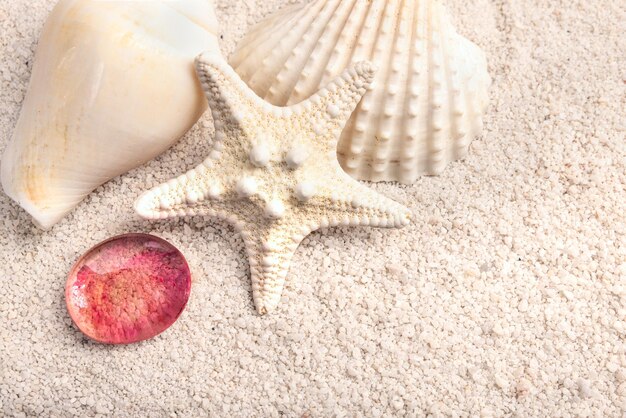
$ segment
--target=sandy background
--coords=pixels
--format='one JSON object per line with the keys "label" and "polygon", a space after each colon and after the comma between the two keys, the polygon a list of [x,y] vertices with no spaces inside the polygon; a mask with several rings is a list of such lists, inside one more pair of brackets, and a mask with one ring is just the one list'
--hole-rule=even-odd
{"label": "sandy background", "polygon": [[[441,177],[423,178],[414,185],[378,184],[372,187],[411,206],[416,222],[402,230],[339,228],[312,234],[298,248],[279,310],[263,318],[254,312],[242,242],[225,223],[197,218],[156,223],[137,220],[132,209],[132,201],[142,191],[195,165],[204,158],[213,127],[208,119],[197,125],[178,145],[154,161],[102,186],[49,233],[34,229],[27,215],[3,194],[0,199],[0,416],[58,416],[108,414],[119,416],[343,416],[511,416],[623,416],[626,412],[626,147],[624,126],[626,53],[624,3],[617,1],[502,0],[447,1],[459,31],[485,48],[494,81],[484,135],[473,142],[468,159],[451,165]],[[74,328],[64,306],[63,291],[66,272],[80,254],[103,238],[130,231],[152,232],[173,242],[185,253],[194,273],[192,296],[186,311],[172,328],[153,340],[123,348],[91,343]],[[0,150],[4,148],[14,126],[29,77],[34,46],[53,0],[3,0],[0,4]],[[217,13],[223,28],[223,50],[230,52],[249,26],[288,1],[216,0]]]}

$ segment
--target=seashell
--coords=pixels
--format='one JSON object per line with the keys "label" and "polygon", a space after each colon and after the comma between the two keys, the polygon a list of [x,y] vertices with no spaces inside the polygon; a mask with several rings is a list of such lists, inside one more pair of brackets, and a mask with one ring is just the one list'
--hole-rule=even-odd
{"label": "seashell", "polygon": [[193,63],[195,56],[206,50],[219,53],[216,18],[210,0],[143,1],[91,0],[61,0],[54,8],[45,25],[37,48],[30,83],[13,136],[3,155],[1,166],[1,180],[4,191],[32,215],[36,224],[46,230],[69,212],[89,193],[102,183],[146,162],[164,151],[186,133],[204,112],[206,104],[200,85],[195,76]]}
{"label": "seashell", "polygon": [[230,58],[231,65],[258,95],[275,105],[292,105],[305,99],[351,64],[363,60],[372,61],[379,69],[370,90],[363,98],[342,133],[337,150],[338,158],[343,169],[355,178],[364,180],[414,182],[420,174],[439,174],[450,161],[465,157],[471,140],[482,131],[482,115],[488,102],[487,91],[491,81],[486,69],[485,55],[476,45],[456,33],[441,3],[434,0],[316,0],[305,5],[288,8],[261,22],[248,33]]}

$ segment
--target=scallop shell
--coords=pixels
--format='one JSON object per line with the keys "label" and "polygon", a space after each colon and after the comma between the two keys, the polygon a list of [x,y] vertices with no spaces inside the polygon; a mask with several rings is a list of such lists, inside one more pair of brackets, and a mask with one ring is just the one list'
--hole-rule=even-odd
{"label": "scallop shell", "polygon": [[61,0],[54,8],[45,25],[37,49],[30,82],[13,136],[3,155],[1,166],[1,180],[4,191],[32,215],[36,224],[45,229],[51,227],[76,206],[85,196],[102,183],[146,162],[164,151],[185,134],[207,108],[200,85],[195,76],[193,62],[196,55],[203,51],[219,52],[216,17],[210,0],[179,0],[171,1]]}
{"label": "scallop shell", "polygon": [[292,105],[305,99],[351,64],[363,60],[372,61],[379,69],[369,92],[365,95],[342,133],[337,150],[338,158],[344,170],[355,178],[364,180],[413,182],[422,174],[439,174],[450,161],[465,157],[470,142],[482,130],[482,116],[488,101],[487,92],[490,82],[484,54],[476,45],[456,33],[441,3],[430,0],[317,0],[302,6],[290,7],[261,22],[250,31],[230,58],[231,65],[258,95],[275,105]]}

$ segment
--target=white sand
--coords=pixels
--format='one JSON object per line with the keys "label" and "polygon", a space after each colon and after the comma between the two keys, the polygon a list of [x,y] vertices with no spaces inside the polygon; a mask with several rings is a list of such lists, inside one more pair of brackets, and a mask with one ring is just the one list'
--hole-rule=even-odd
{"label": "white sand", "polygon": [[[441,177],[424,178],[411,187],[379,183],[374,188],[411,206],[417,220],[405,230],[337,229],[312,234],[298,249],[279,310],[264,318],[254,313],[243,243],[226,224],[200,219],[152,223],[136,219],[131,202],[142,191],[202,161],[213,127],[208,119],[194,128],[178,145],[158,159],[101,187],[49,233],[33,228],[28,216],[3,194],[0,201],[0,415],[88,416],[109,413],[119,416],[285,416],[413,416],[426,414],[460,416],[621,416],[626,413],[626,146],[624,129],[626,48],[623,1],[507,0],[447,0],[459,30],[486,49],[494,82],[485,134],[473,143],[468,159],[450,166]],[[195,276],[191,300],[179,322],[153,341],[115,348],[90,342],[74,328],[64,306],[63,291],[67,270],[82,252],[105,237],[131,231],[153,232],[175,243],[187,256]],[[14,126],[29,77],[33,48],[53,0],[3,0],[0,4],[0,149],[4,148]],[[218,14],[224,29],[224,50],[229,53],[250,24],[283,5],[286,0],[217,0]]]}

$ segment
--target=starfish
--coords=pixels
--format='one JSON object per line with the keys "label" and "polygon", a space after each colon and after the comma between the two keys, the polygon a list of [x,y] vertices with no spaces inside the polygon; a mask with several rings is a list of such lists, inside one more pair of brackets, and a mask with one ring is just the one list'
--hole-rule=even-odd
{"label": "starfish", "polygon": [[140,216],[151,219],[201,215],[218,217],[232,224],[243,238],[249,259],[254,303],[259,314],[265,314],[275,309],[278,304],[293,254],[306,235],[320,228],[339,225],[366,225],[382,227],[401,227],[409,222],[410,212],[407,208],[373,191],[344,173],[336,159],[336,145],[344,125],[372,81],[375,70],[370,62],[361,62],[346,71],[306,101],[287,107],[275,107],[258,97],[222,58],[205,53],[196,58],[196,70],[209,103],[216,131],[211,152],[201,164],[182,175],[143,193],[135,202],[135,209]]}

